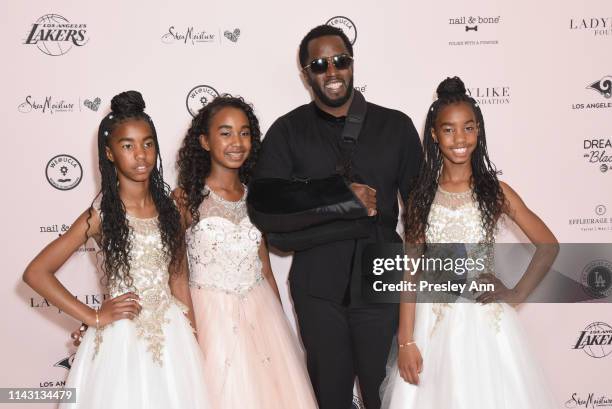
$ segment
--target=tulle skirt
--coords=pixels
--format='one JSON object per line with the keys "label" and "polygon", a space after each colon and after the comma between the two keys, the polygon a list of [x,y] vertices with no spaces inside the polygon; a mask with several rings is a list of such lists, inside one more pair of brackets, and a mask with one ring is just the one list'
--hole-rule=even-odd
{"label": "tulle skirt", "polygon": [[214,408],[207,403],[205,383],[202,366],[202,356],[191,327],[178,305],[172,303],[165,314],[166,321],[163,325],[163,340],[160,351],[161,365],[154,361],[148,342],[138,335],[136,325],[131,321],[126,319],[117,321],[106,327],[102,332],[103,338],[96,355],[95,351],[95,328],[87,330],[77,352],[66,382],[65,388],[76,388],[77,404],[61,404],[59,409],[191,409]]}
{"label": "tulle skirt", "polygon": [[192,297],[198,332],[198,341],[203,352],[205,373],[215,375],[208,377],[208,394],[213,408],[232,409],[307,409],[316,408],[316,402],[305,366],[303,355],[275,294],[267,281],[263,280],[245,294],[240,295],[209,288],[192,288]]}
{"label": "tulle skirt", "polygon": [[397,345],[395,341],[389,360],[386,379],[381,388],[384,409],[528,409],[532,408],[543,409],[554,408],[552,396],[546,386],[543,376],[526,343],[515,310],[506,304],[493,304],[483,305],[472,303],[438,304],[418,303],[416,308],[414,338],[423,357],[423,368],[418,386],[409,384],[402,379],[397,368]]}

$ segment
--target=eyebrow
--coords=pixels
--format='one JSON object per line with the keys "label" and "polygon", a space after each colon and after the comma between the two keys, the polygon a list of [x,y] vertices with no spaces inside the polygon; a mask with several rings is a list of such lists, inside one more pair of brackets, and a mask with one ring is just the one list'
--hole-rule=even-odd
{"label": "eyebrow", "polygon": [[[233,129],[233,127],[232,126],[223,124],[218,127],[218,129]],[[248,125],[244,125],[239,129],[250,129],[250,126]]]}
{"label": "eyebrow", "polygon": [[[440,126],[450,126],[455,125],[455,123],[447,122],[443,122],[445,123],[441,123]],[[465,122],[464,125],[471,123],[475,123],[476,121],[471,119]]]}
{"label": "eyebrow", "polygon": [[[134,138],[129,137],[125,136],[119,138],[118,142],[134,142]],[[148,135],[142,140],[145,140],[154,139],[152,135]]]}

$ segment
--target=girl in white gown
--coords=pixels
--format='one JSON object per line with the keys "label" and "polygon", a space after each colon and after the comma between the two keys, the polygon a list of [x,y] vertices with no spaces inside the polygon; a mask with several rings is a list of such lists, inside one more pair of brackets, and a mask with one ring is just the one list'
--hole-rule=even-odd
{"label": "girl in white gown", "polygon": [[[29,265],[24,274],[24,279],[31,287],[57,307],[90,327],[84,336],[69,373],[65,388],[76,388],[76,403],[62,403],[59,408],[106,409],[208,409],[200,351],[189,320],[184,315],[191,305],[186,272],[181,273],[177,262],[184,247],[179,213],[169,196],[169,187],[163,181],[158,141],[152,121],[144,111],[142,96],[137,91],[128,91],[115,96],[111,103],[112,112],[102,119],[98,133],[99,158],[102,184],[101,191],[93,205],[80,216],[66,233],[46,247]],[[94,310],[76,299],[53,275],[69,257],[91,237],[99,243],[104,260],[102,264],[110,298],[104,302],[99,310]],[[177,271],[170,275],[169,266]]]}
{"label": "girl in white gown", "polygon": [[[401,304],[397,342],[390,358],[389,372],[381,390],[384,409],[541,409],[553,407],[540,371],[523,338],[514,306],[522,302],[541,280],[547,269],[528,269],[514,289],[509,289],[491,272],[478,275],[469,274],[466,279],[495,285],[495,290],[478,295],[476,303],[464,302],[444,303],[410,302]],[[541,247],[535,254],[541,265],[551,265],[557,250],[555,237],[540,219],[528,209],[516,193],[507,184],[498,181],[496,171],[488,158],[482,113],[476,101],[468,96],[461,80],[456,77],[444,80],[437,89],[438,99],[432,105],[427,116],[424,139],[425,160],[415,188],[408,199],[405,226],[407,247],[420,243],[454,243],[467,244],[467,256],[476,247],[467,243],[493,244],[496,223],[504,213],[516,223],[534,244],[551,244]]]}

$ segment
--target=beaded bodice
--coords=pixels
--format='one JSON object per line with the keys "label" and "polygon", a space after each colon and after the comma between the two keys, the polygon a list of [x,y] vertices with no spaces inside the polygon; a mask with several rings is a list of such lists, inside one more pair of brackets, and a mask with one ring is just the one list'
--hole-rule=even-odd
{"label": "beaded bodice", "polygon": [[[187,308],[172,296],[169,285],[169,259],[166,254],[158,225],[158,217],[142,219],[126,214],[129,227],[129,239],[131,247],[129,252],[130,270],[130,280],[120,279],[111,280],[108,284],[108,289],[111,299],[131,291],[139,295],[139,302],[142,308],[140,314],[133,319],[138,335],[147,342],[149,350],[154,361],[162,365],[162,351],[165,339],[163,331],[163,326],[167,321],[165,314],[171,304],[176,304],[185,312]],[[96,350],[99,349],[102,340],[100,336],[96,343]],[[99,212],[99,202],[93,205]]]}
{"label": "beaded bodice", "polygon": [[205,197],[200,207],[200,220],[192,227],[187,230],[186,238],[190,276],[190,285],[197,287],[205,287],[219,290],[235,294],[243,294],[247,292],[262,280],[262,265],[259,256],[259,249],[263,235],[249,220],[245,201],[246,192],[240,200],[235,202],[225,200],[206,186],[205,191]]}
{"label": "beaded bodice", "polygon": [[426,241],[430,243],[478,243],[484,241],[485,235],[481,220],[481,214],[477,204],[473,198],[471,190],[459,193],[446,192],[439,187],[431,207],[428,218],[429,227],[426,233]]}
{"label": "beaded bodice", "polygon": [[[428,216],[429,227],[426,232],[426,242],[431,243],[453,243],[465,245],[466,257],[475,260],[481,257],[484,261],[485,270],[480,272],[471,270],[466,273],[466,277],[468,284],[482,273],[494,273],[492,250],[491,244],[486,244],[486,233],[482,224],[481,213],[471,190],[465,192],[455,193],[445,191],[439,187],[437,191]],[[498,303],[493,303],[486,306],[491,316],[491,325],[497,332],[501,318],[502,308]],[[431,306],[436,316],[436,321],[432,333],[443,318],[446,308],[451,308],[454,304],[444,303],[436,303]],[[463,302],[466,298],[459,298],[454,302]]]}

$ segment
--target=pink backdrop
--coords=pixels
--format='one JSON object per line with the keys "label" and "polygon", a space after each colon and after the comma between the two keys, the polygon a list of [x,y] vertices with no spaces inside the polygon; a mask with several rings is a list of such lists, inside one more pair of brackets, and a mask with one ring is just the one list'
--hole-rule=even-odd
{"label": "pink backdrop", "polygon": [[[460,75],[483,107],[491,156],[503,174],[502,178],[516,189],[530,207],[549,225],[561,242],[612,242],[612,113],[610,94],[612,71],[612,3],[608,0],[592,0],[588,2],[449,0],[416,6],[413,2],[391,1],[372,3],[315,0],[305,3],[232,1],[228,2],[87,2],[61,0],[54,3],[2,1],[2,76],[3,158],[2,251],[5,267],[0,286],[3,364],[0,373],[0,387],[32,387],[61,385],[67,374],[65,360],[74,352],[67,335],[78,324],[39,297],[20,281],[23,269],[36,252],[65,229],[90,203],[97,189],[96,129],[114,94],[131,88],[142,91],[159,133],[167,180],[175,186],[174,163],[179,143],[191,119],[188,109],[216,91],[242,95],[254,104],[264,132],[275,118],[311,98],[300,79],[296,58],[298,42],[311,27],[327,21],[344,29],[355,42],[355,84],[370,101],[404,111],[412,117],[420,132],[437,83],[448,75]],[[582,330],[594,321],[612,324],[612,308],[608,305],[525,305],[519,312],[560,407],[579,407],[568,401],[574,395],[585,399],[591,394],[612,398],[612,354],[598,358],[572,348]],[[81,300],[96,306],[101,298],[90,244],[65,264],[58,276]],[[281,288],[286,314],[294,321],[285,283],[290,257],[273,256],[273,266]],[[505,240],[522,241],[511,231],[504,233]],[[581,269],[592,260],[576,260],[576,268]]]}

